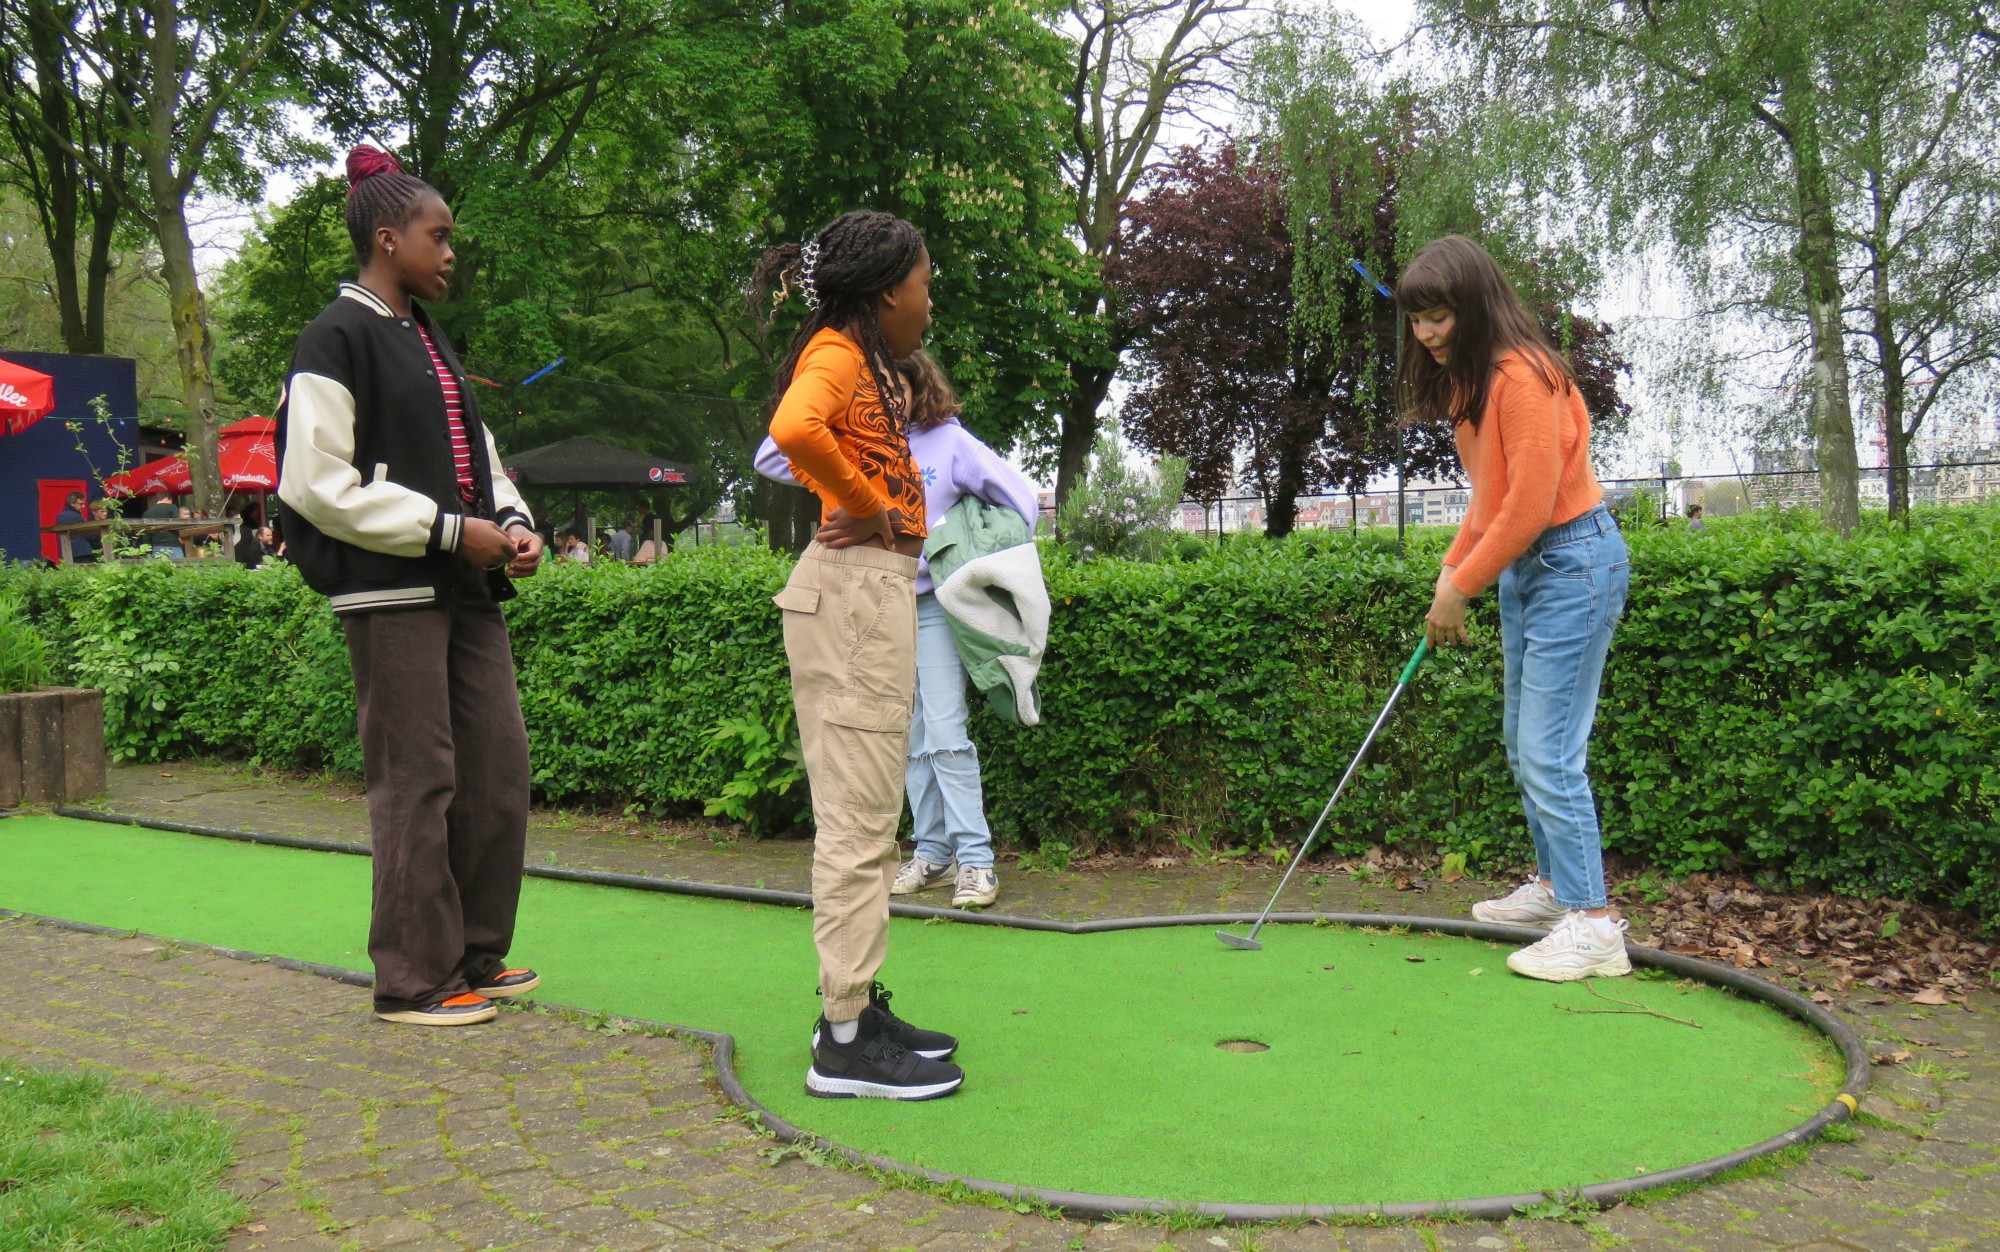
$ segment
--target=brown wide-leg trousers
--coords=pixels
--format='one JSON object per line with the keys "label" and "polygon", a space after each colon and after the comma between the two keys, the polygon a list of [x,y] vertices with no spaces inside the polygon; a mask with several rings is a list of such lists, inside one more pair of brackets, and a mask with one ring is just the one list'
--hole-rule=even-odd
{"label": "brown wide-leg trousers", "polygon": [[890,891],[898,860],[896,836],[904,799],[905,757],[915,686],[916,617],[914,587],[917,559],[871,547],[828,548],[810,545],[775,602],[781,607],[800,739],[811,790],[816,829],[812,878],[814,929],[825,1015],[830,1022],[859,1017],[886,954]]}
{"label": "brown wide-leg trousers", "polygon": [[436,607],[360,614],[343,619],[355,683],[373,849],[373,907],[368,950],[375,969],[374,1006],[383,1011],[418,1008],[467,991],[501,971],[512,940],[522,877],[529,795],[529,755],[507,629],[499,609],[476,576],[461,580],[456,596]]}

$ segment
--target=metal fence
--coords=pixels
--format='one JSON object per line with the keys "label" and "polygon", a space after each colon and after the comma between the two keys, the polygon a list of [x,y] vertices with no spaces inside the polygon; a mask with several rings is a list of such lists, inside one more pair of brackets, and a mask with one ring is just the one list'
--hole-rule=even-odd
{"label": "metal fence", "polygon": [[[1665,476],[1600,480],[1611,508],[1623,513],[1640,507],[1663,518],[1682,516],[1698,504],[1711,519],[1764,509],[1819,506],[1820,488],[1816,469],[1788,469],[1705,476]],[[1298,497],[1296,529],[1351,529],[1405,526],[1457,526],[1464,521],[1471,494],[1468,486],[1428,485],[1381,491],[1316,494]],[[1908,465],[1910,502],[1913,506],[1970,504],[2000,498],[2000,459]],[[1198,534],[1224,534],[1265,528],[1270,501],[1263,496],[1233,496],[1210,501],[1184,500],[1174,522],[1178,529]],[[1862,469],[1859,483],[1862,507],[1888,507],[1890,466]],[[1042,512],[1045,527],[1053,524],[1054,509],[1045,497]]]}

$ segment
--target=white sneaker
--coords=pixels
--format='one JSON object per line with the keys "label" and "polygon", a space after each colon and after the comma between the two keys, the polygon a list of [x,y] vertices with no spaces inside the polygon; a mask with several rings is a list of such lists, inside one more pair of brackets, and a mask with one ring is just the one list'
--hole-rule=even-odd
{"label": "white sneaker", "polygon": [[997,875],[993,868],[984,866],[978,867],[967,866],[959,868],[954,886],[953,907],[960,908],[991,905],[996,901],[998,893]]}
{"label": "white sneaker", "polygon": [[891,895],[905,895],[924,891],[942,884],[950,879],[952,867],[949,863],[933,864],[918,857],[914,857],[901,865],[891,885]]}
{"label": "white sneaker", "polygon": [[1538,876],[1531,876],[1522,886],[1503,898],[1475,903],[1471,909],[1474,919],[1489,923],[1545,927],[1551,927],[1561,920],[1567,912],[1555,900],[1551,888]]}
{"label": "white sneaker", "polygon": [[1625,920],[1613,922],[1610,938],[1604,937],[1593,920],[1579,910],[1566,914],[1543,939],[1507,957],[1507,967],[1517,974],[1550,982],[1570,982],[1592,977],[1616,977],[1630,974],[1632,969],[1624,947]]}

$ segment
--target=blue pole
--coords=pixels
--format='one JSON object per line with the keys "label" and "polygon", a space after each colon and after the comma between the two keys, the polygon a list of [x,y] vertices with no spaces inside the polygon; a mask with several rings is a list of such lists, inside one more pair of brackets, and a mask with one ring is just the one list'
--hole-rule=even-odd
{"label": "blue pole", "polygon": [[567,358],[559,358],[555,361],[532,374],[528,378],[524,379],[520,385],[525,386],[531,384],[564,363]]}

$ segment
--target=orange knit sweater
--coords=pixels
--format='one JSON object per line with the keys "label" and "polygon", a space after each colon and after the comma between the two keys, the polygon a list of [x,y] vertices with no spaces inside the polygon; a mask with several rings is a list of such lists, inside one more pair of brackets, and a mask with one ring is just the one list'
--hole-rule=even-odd
{"label": "orange knit sweater", "polygon": [[1453,586],[1470,597],[1482,592],[1548,528],[1574,519],[1598,505],[1604,496],[1589,463],[1589,416],[1574,384],[1553,392],[1518,353],[1509,353],[1495,364],[1482,419],[1477,428],[1465,422],[1454,430],[1460,459],[1473,487],[1467,517],[1444,559]]}
{"label": "orange knit sweater", "polygon": [[790,462],[795,477],[822,501],[822,521],[838,507],[857,517],[873,516],[888,507],[897,510],[896,531],[900,536],[927,536],[925,499],[922,482],[910,454],[907,437],[888,417],[861,348],[840,332],[823,328],[808,341],[770,424],[769,435]]}

